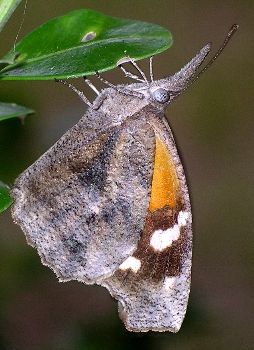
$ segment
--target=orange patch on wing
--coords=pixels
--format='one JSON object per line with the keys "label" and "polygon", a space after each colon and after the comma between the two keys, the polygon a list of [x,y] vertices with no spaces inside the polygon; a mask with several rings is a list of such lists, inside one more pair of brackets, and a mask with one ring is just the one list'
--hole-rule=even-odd
{"label": "orange patch on wing", "polygon": [[179,186],[175,168],[173,160],[166,146],[160,138],[156,137],[155,161],[154,166],[154,170],[153,174],[151,195],[149,207],[150,213],[158,209],[162,208],[167,205],[173,208],[176,204],[177,198],[178,185]]}

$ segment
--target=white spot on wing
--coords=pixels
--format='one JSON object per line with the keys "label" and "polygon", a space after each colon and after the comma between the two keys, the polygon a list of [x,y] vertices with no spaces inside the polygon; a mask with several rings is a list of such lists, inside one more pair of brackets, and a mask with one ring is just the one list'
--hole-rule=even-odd
{"label": "white spot on wing", "polygon": [[141,262],[140,260],[136,258],[131,256],[132,257],[129,257],[121,264],[119,268],[122,270],[130,269],[134,272],[137,273],[141,266]]}
{"label": "white spot on wing", "polygon": [[155,230],[150,240],[150,244],[155,250],[162,251],[166,248],[170,246],[171,246],[172,242],[178,239],[180,235],[180,228],[177,224],[172,227],[174,228],[168,228],[167,230],[163,230],[159,229],[160,230]]}
{"label": "white spot on wing", "polygon": [[150,245],[157,251],[162,251],[167,248],[171,246],[172,242],[176,240],[180,237],[180,231],[181,227],[186,226],[187,222],[189,218],[189,213],[185,211],[180,211],[178,215],[177,224],[176,224],[172,227],[165,230],[155,230],[151,237],[150,241]]}
{"label": "white spot on wing", "polygon": [[171,290],[174,286],[176,282],[176,277],[166,277],[164,281],[164,288],[167,290]]}
{"label": "white spot on wing", "polygon": [[189,213],[185,211],[180,211],[178,215],[178,225],[181,226],[185,226],[187,223],[189,217]]}

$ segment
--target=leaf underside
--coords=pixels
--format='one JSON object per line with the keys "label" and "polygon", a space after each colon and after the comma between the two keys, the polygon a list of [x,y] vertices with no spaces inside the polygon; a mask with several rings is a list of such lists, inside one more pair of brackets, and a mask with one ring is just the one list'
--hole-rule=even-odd
{"label": "leaf underside", "polygon": [[130,57],[137,60],[157,54],[165,50],[171,46],[172,42],[172,38],[170,32],[161,26],[144,22],[117,18],[106,16],[96,11],[83,9],[74,11],[60,17],[53,19],[39,27],[29,34],[16,45],[16,51],[11,51],[0,60],[0,63],[7,63],[13,60],[13,64],[6,65],[0,72],[0,79],[9,80],[44,80],[58,78],[70,78],[79,77],[109,70],[116,67],[118,63],[121,59]]}

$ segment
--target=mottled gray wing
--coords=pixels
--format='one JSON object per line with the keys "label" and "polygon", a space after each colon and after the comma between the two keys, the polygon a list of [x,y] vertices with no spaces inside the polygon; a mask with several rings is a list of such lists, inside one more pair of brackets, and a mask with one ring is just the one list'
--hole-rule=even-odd
{"label": "mottled gray wing", "polygon": [[31,166],[19,176],[12,191],[14,204],[12,212],[15,222],[19,224],[25,233],[28,243],[37,249],[43,263],[51,268],[61,280],[69,280],[74,279],[89,283],[93,283],[111,275],[127,257],[131,255],[136,247],[142,231],[149,202],[153,165],[155,141],[154,133],[151,127],[141,116],[137,118],[131,118],[118,126],[107,128],[105,132],[92,130],[88,133],[82,120],[65,134],[56,144]]}
{"label": "mottled gray wing", "polygon": [[[155,131],[156,143],[154,169],[154,175],[158,166],[162,169],[160,180],[154,176],[152,186],[152,195],[156,180],[163,182],[163,165],[157,161],[157,138],[164,144],[171,160],[170,164],[171,174],[168,178],[174,185],[168,193],[169,198],[175,198],[171,204],[163,205],[155,209],[149,207],[144,228],[136,250],[131,256],[127,258],[114,274],[99,283],[108,289],[112,296],[119,300],[119,311],[127,329],[131,331],[142,332],[151,331],[166,331],[177,332],[180,328],[186,311],[190,287],[191,261],[192,249],[191,209],[187,187],[182,165],[178,156],[173,137],[165,119],[156,117],[151,113],[147,113],[147,119]],[[160,191],[156,195],[161,196]]]}

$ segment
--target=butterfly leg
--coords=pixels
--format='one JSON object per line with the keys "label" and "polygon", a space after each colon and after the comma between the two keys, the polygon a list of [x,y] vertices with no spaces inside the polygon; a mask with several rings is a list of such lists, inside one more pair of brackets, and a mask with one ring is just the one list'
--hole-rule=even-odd
{"label": "butterfly leg", "polygon": [[[125,76],[135,80],[138,81],[145,83],[148,85],[149,85],[149,83],[147,79],[145,74],[137,64],[134,59],[133,59],[129,56],[126,58],[128,59],[120,60],[118,63],[119,68],[124,72]],[[138,71],[142,78],[140,78],[136,75],[132,73],[127,71],[122,65],[124,63],[129,63]]]}
{"label": "butterfly leg", "polygon": [[143,98],[143,94],[139,93],[140,92],[130,90],[120,86],[119,85],[117,86],[111,83],[105,79],[97,72],[96,75],[104,84],[114,89],[120,93],[127,95],[134,96],[134,97]]}
{"label": "butterfly leg", "polygon": [[85,76],[83,76],[85,82],[99,97],[100,93],[98,90],[89,79]]}
{"label": "butterfly leg", "polygon": [[155,81],[154,80],[153,69],[153,56],[151,56],[149,61],[149,65],[150,77],[151,82]]}
{"label": "butterfly leg", "polygon": [[70,83],[67,82],[67,81],[60,79],[55,79],[56,82],[60,82],[62,84],[67,86],[68,87],[77,94],[82,101],[86,104],[91,107],[92,105],[92,104],[87,98],[82,91],[78,90],[75,86]]}
{"label": "butterfly leg", "polygon": [[143,82],[146,82],[144,80],[139,78],[137,75],[133,74],[132,73],[127,71],[122,65],[121,63],[118,67],[122,70],[125,76],[132,79],[137,81],[145,83]]}
{"label": "butterfly leg", "polygon": [[149,84],[149,83],[147,79],[145,74],[137,64],[131,57],[129,57],[129,61],[135,69],[139,72],[143,79],[143,83],[144,81],[148,86]]}

